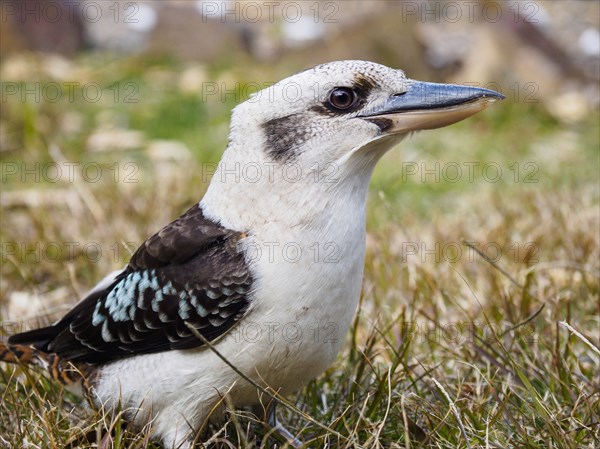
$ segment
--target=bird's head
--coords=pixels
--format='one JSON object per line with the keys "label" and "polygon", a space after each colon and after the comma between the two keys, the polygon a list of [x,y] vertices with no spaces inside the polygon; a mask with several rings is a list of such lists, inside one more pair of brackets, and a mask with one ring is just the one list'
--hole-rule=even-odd
{"label": "bird's head", "polygon": [[[247,196],[259,191],[264,181],[271,184],[270,195],[291,196],[283,191],[286,182],[302,185],[305,190],[318,179],[326,180],[328,176],[319,176],[320,172],[335,173],[338,181],[361,179],[365,189],[374,165],[384,153],[411,132],[442,127],[467,118],[503,97],[498,92],[476,87],[420,82],[406,77],[403,71],[366,61],[348,60],[322,64],[289,77],[257,93],[233,110],[229,145],[209,190],[229,190],[237,188],[224,186],[227,182],[245,185]],[[233,180],[236,169],[239,176]]]}
{"label": "bird's head", "polygon": [[475,87],[420,82],[408,79],[402,71],[371,62],[350,60],[332,62],[317,66],[287,78],[254,95],[235,109],[232,122],[232,138],[247,142],[252,137],[259,139],[266,158],[279,163],[296,163],[306,169],[317,163],[343,163],[356,153],[365,156],[373,142],[384,140],[391,146],[410,132],[441,127],[457,122],[474,114],[503,96],[493,91]]}

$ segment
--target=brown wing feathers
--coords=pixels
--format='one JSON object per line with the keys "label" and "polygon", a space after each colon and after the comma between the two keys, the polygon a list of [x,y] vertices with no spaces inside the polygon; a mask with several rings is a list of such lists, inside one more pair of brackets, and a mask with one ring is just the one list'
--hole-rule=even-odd
{"label": "brown wing feathers", "polygon": [[[252,282],[252,277],[243,254],[238,251],[236,242],[246,235],[228,230],[204,217],[201,209],[197,204],[176,220],[148,239],[135,253],[128,266],[105,291],[96,292],[82,301],[53,326],[15,335],[4,346],[1,360],[52,366],[54,356],[67,360],[92,364],[103,363],[132,355],[201,346],[202,342],[194,337],[184,323],[189,322],[207,339],[212,340],[227,332],[240,318],[248,308]],[[28,346],[31,352],[24,351]]]}

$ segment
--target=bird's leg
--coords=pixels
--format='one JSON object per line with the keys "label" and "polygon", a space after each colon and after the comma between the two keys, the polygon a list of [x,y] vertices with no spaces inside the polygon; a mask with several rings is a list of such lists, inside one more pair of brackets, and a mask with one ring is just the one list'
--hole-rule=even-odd
{"label": "bird's leg", "polygon": [[274,436],[278,436],[281,441],[286,441],[292,448],[301,448],[304,444],[299,440],[278,421],[276,415],[276,401],[271,401],[267,406],[265,410],[263,407],[264,415],[264,422],[266,427],[273,432]]}
{"label": "bird's leg", "polygon": [[112,442],[110,433],[106,433],[102,438],[100,443],[99,444],[99,449],[108,449],[110,446]]}

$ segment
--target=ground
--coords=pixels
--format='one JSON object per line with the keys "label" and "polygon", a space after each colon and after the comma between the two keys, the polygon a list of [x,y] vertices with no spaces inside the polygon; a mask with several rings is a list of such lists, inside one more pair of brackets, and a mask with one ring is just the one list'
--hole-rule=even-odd
{"label": "ground", "polygon": [[[294,410],[279,406],[279,419],[309,447],[370,448],[594,448],[600,440],[599,193],[599,118],[596,111],[579,121],[561,122],[547,113],[542,104],[509,96],[503,103],[450,128],[416,134],[387,155],[377,169],[369,191],[367,251],[363,292],[357,316],[335,365],[290,400]],[[26,83],[11,86],[1,104],[2,180],[0,319],[4,335],[54,320],[107,272],[120,267],[144,239],[201,198],[226,142],[229,110],[259,83],[278,80],[283,74],[264,67],[240,70],[186,66],[162,60],[103,60],[99,57],[80,57],[76,61],[20,56],[3,63],[4,79],[21,79]],[[121,422],[84,410],[77,398],[34,372],[0,364],[0,447],[60,448],[86,434],[92,446],[109,430],[114,448],[155,448],[143,435],[124,431]],[[258,447],[269,444],[269,438],[261,441],[249,415],[235,411],[223,427],[216,427],[213,441],[217,447]]]}

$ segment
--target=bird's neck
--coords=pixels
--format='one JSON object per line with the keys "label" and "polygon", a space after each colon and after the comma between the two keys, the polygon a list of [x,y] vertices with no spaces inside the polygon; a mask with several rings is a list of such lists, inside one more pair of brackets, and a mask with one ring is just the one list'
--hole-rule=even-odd
{"label": "bird's neck", "polygon": [[354,173],[348,173],[333,165],[321,167],[319,171],[307,170],[303,174],[301,168],[291,163],[284,167],[256,157],[251,160],[244,160],[240,153],[227,151],[224,155],[200,204],[206,216],[229,229],[244,232],[257,232],[266,231],[274,227],[289,229],[291,233],[328,232],[331,226],[338,226],[341,216],[348,222],[343,226],[359,226],[364,228],[366,197],[372,167],[367,167]]}

